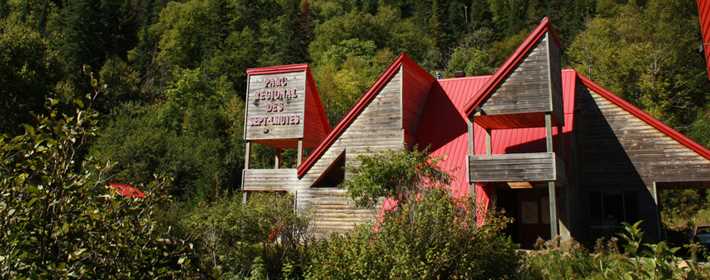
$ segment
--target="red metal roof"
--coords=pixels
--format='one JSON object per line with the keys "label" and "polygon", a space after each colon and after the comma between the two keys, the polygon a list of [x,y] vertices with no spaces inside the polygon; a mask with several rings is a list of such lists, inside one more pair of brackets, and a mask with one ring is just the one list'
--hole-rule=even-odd
{"label": "red metal roof", "polygon": [[530,50],[535,47],[536,44],[546,32],[550,32],[550,37],[559,45],[560,45],[559,41],[552,29],[548,18],[544,17],[540,23],[526,38],[523,42],[516,50],[493,75],[485,84],[481,92],[476,94],[465,106],[466,115],[470,115],[474,110],[477,107],[485,101],[495,90],[515,69],[524,59]]}
{"label": "red metal roof", "polygon": [[701,33],[702,33],[702,39],[708,73],[708,78],[710,79],[710,21],[710,1],[706,0],[696,0],[698,11],[699,20]]}
{"label": "red metal roof", "polygon": [[377,94],[398,71],[400,67],[404,65],[413,70],[419,75],[430,75],[406,54],[402,53],[395,60],[383,73],[373,85],[358,101],[336,126],[302,163],[297,169],[297,174],[300,178],[306,173],[334,142],[352,123],[377,95]]}
{"label": "red metal roof", "polygon": [[109,188],[116,190],[118,194],[124,197],[129,198],[144,198],[144,194],[142,191],[135,187],[129,184],[114,183],[110,183],[108,184]]}

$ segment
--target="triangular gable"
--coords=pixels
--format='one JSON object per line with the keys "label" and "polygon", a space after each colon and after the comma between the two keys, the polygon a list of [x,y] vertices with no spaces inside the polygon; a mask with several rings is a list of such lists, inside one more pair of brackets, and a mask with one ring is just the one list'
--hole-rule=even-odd
{"label": "triangular gable", "polygon": [[305,175],[308,170],[312,167],[356,119],[375,98],[378,94],[399,71],[402,66],[414,71],[418,75],[430,75],[420,67],[406,54],[402,53],[380,76],[370,89],[364,94],[347,114],[343,118],[337,125],[313,151],[303,163],[298,167],[297,172],[299,178]]}
{"label": "triangular gable", "polygon": [[534,29],[517,49],[495,73],[478,94],[475,94],[473,99],[468,102],[464,108],[467,115],[471,115],[475,109],[488,99],[489,99],[496,90],[520,65],[524,61],[527,56],[538,44],[544,37],[548,33],[553,36],[549,36],[559,47],[559,41],[551,30],[549,19],[545,17],[538,26]]}
{"label": "triangular gable", "polygon": [[616,95],[610,91],[593,82],[588,78],[577,72],[577,75],[582,83],[583,84],[592,91],[636,117],[666,135],[670,137],[682,145],[690,149],[706,159],[710,159],[710,150],[701,145],[657,119]]}

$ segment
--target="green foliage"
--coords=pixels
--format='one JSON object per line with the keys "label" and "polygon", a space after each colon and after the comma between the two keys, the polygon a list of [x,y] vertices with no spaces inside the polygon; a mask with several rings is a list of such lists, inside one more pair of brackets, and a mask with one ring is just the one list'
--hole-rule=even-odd
{"label": "green foliage", "polygon": [[631,224],[624,224],[623,232],[619,233],[624,251],[620,252],[617,238],[610,239],[605,244],[604,240],[598,240],[594,253],[590,253],[575,242],[566,243],[563,247],[557,246],[555,242],[548,242],[538,251],[531,252],[525,259],[525,263],[520,275],[520,279],[681,279],[707,279],[710,275],[710,270],[704,268],[694,261],[685,261],[675,256],[680,248],[670,247],[664,242],[653,244],[642,243],[643,233],[640,228],[641,222]]}
{"label": "green foliage", "polygon": [[434,189],[423,192],[416,203],[403,203],[393,212],[386,214],[381,224],[373,231],[369,225],[361,227],[351,234],[343,236],[334,236],[320,244],[314,250],[315,254],[307,274],[306,279],[509,279],[514,278],[519,264],[519,257],[511,240],[500,232],[506,223],[496,217],[490,217],[489,222],[482,226],[476,226],[469,211],[473,205],[471,201],[457,201],[451,198],[449,193],[440,189]]}
{"label": "green foliage", "polygon": [[31,122],[32,114],[44,112],[44,103],[47,95],[59,79],[58,71],[59,69],[56,54],[50,49],[47,41],[39,33],[24,25],[5,20],[0,20],[0,85],[0,110],[3,116],[0,120],[0,132],[18,134],[22,132],[21,124]]}
{"label": "green foliage", "polygon": [[116,171],[113,175],[119,178],[140,182],[146,182],[154,172],[166,172],[175,178],[172,193],[185,198],[213,197],[223,186],[235,186],[239,179],[242,163],[242,138],[243,104],[231,90],[231,84],[222,78],[212,82],[199,70],[184,70],[177,74],[178,80],[166,90],[166,100],[160,104],[142,106],[138,105],[126,105],[117,110],[115,120],[104,129],[91,150],[91,155],[101,161],[109,160],[118,161]]}
{"label": "green foliage", "polygon": [[567,50],[568,57],[573,67],[657,117],[682,131],[689,131],[690,125],[705,108],[710,84],[707,80],[703,56],[697,52],[698,44],[698,29],[697,18],[694,14],[695,6],[691,1],[666,1],[652,0],[641,6],[634,1],[618,6],[617,10],[605,17],[598,17],[589,22],[585,31],[578,36]]}
{"label": "green foliage", "polygon": [[310,238],[308,232],[308,217],[295,215],[293,209],[291,196],[275,194],[251,194],[247,204],[242,204],[242,193],[237,193],[220,199],[212,203],[198,205],[179,221],[180,227],[191,239],[196,241],[196,249],[200,256],[199,264],[206,271],[210,271],[216,277],[228,278],[248,276],[253,279],[277,278],[282,275],[282,266],[288,267],[289,275],[300,275],[304,269],[306,260],[304,251],[308,249]]}
{"label": "green foliage", "polygon": [[370,207],[377,203],[379,197],[393,197],[404,201],[411,200],[413,195],[427,188],[434,188],[449,184],[449,175],[439,169],[437,165],[437,159],[430,157],[426,152],[415,149],[411,151],[385,151],[369,155],[362,155],[358,157],[356,163],[349,162],[348,172],[352,173],[343,184],[358,205]]}
{"label": "green foliage", "polygon": [[157,178],[139,187],[145,192],[145,199],[122,198],[106,187],[107,173],[111,164],[90,165],[82,163],[81,155],[86,145],[96,134],[97,114],[90,108],[91,100],[77,98],[74,105],[67,105],[75,110],[70,114],[62,114],[56,109],[62,104],[56,99],[49,99],[48,113],[38,117],[35,126],[26,125],[24,134],[11,138],[0,136],[0,214],[3,218],[0,222],[0,277],[7,279],[22,278],[134,278],[189,277],[191,263],[191,246],[180,239],[173,239],[165,232],[157,229],[154,215],[158,206],[171,202],[164,190],[168,179]]}

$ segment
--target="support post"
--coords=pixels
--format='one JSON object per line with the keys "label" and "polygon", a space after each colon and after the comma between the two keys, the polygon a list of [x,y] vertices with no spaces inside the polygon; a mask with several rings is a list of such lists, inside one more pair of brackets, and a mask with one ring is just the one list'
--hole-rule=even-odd
{"label": "support post", "polygon": [[485,128],[485,142],[486,156],[489,158],[493,157],[492,156],[492,150],[491,131],[492,130],[487,128],[486,130]]}
{"label": "support post", "polygon": [[[558,225],[556,201],[556,195],[555,182],[551,180],[548,184],[548,189],[550,224],[550,236],[552,240],[558,236]],[[551,113],[547,112],[549,113],[545,113],[546,144],[547,152],[553,152],[552,123],[551,117]]]}
{"label": "support post", "polygon": [[467,137],[468,155],[473,155],[475,154],[474,135],[474,128],[473,117],[472,117],[471,121],[467,120]]}
{"label": "support post", "polygon": [[301,164],[303,156],[303,141],[301,138],[299,141],[298,139],[297,154],[296,164],[297,168]]}
{"label": "support post", "polygon": [[246,141],[245,146],[245,162],[244,169],[249,169],[250,153],[250,142],[248,141]]}
{"label": "support post", "polygon": [[281,160],[282,150],[280,149],[276,149],[276,153],[275,157],[274,166],[275,169],[279,169],[280,168]]}
{"label": "support post", "polygon": [[[470,120],[466,119],[467,129],[467,151],[469,157],[475,155],[474,134],[474,117],[472,115]],[[469,194],[473,200],[473,202],[476,206],[474,212],[472,213],[473,223],[477,225],[478,217],[478,212],[477,198],[476,187],[475,183],[471,183],[469,177],[468,179],[469,172],[467,172],[467,176],[467,180],[469,180],[468,184],[469,188]],[[466,166],[466,170],[468,171],[470,167],[469,159],[467,156]]]}

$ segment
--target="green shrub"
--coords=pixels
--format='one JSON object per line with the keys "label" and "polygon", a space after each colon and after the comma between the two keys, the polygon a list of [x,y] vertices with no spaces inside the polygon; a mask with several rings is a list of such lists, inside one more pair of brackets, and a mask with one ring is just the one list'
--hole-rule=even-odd
{"label": "green shrub", "polygon": [[[50,99],[46,115],[38,117],[35,126],[26,125],[24,134],[11,138],[0,137],[0,233],[0,279],[132,279],[187,278],[192,277],[191,262],[192,256],[191,245],[182,240],[173,238],[158,227],[154,216],[158,207],[172,202],[165,189],[170,179],[153,178],[149,184],[139,186],[145,194],[144,198],[123,198],[106,187],[106,174],[111,164],[90,165],[81,159],[81,155],[96,132],[97,113],[83,107],[94,100],[77,97],[74,104],[63,104],[55,99]],[[60,114],[58,106],[64,106],[74,114]]]}
{"label": "green shrub", "polygon": [[410,196],[427,187],[434,187],[446,185],[450,182],[449,175],[439,169],[437,165],[438,159],[430,157],[426,151],[420,151],[415,148],[413,151],[402,150],[398,151],[389,150],[373,154],[360,155],[355,163],[347,167],[352,174],[343,184],[357,204],[361,206],[373,206],[380,197],[389,197],[404,201],[408,200]]}
{"label": "green shrub", "polygon": [[[282,274],[297,275],[302,274],[307,249],[310,242],[308,231],[308,217],[296,215],[293,210],[292,197],[288,195],[258,193],[250,194],[247,204],[242,204],[242,193],[230,194],[210,204],[204,203],[196,207],[180,220],[180,227],[196,244],[200,266],[215,277],[226,278],[235,278],[258,277],[253,273],[268,275],[270,279],[278,279]],[[287,273],[282,273],[282,267],[287,267]]]}
{"label": "green shrub", "polygon": [[476,226],[466,206],[471,206],[470,201],[463,202],[452,199],[449,193],[441,189],[431,189],[421,193],[416,200],[401,204],[397,210],[386,214],[382,223],[374,229],[370,226],[362,226],[352,233],[344,236],[334,236],[318,245],[313,251],[313,257],[306,279],[508,279],[513,278],[519,265],[519,257],[515,251],[516,247],[501,231],[505,224],[504,220],[492,216],[487,224],[480,227]]}
{"label": "green shrub", "polygon": [[710,279],[710,270],[700,266],[694,261],[685,261],[675,256],[679,248],[671,248],[664,242],[653,244],[641,243],[643,233],[640,229],[640,221],[632,225],[625,224],[624,231],[618,235],[620,239],[614,237],[608,240],[599,239],[593,253],[589,252],[576,243],[572,242],[562,247],[554,245],[558,242],[548,242],[539,250],[531,252],[525,257],[524,264],[519,279]]}

